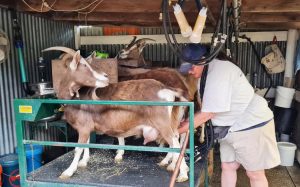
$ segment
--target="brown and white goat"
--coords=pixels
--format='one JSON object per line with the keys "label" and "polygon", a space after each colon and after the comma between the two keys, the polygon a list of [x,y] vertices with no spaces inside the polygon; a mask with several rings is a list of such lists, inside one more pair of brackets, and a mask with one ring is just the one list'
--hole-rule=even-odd
{"label": "brown and white goat", "polygon": [[[78,132],[79,136],[78,143],[89,143],[90,133],[94,131],[116,137],[143,136],[146,143],[161,138],[170,145],[171,148],[179,148],[178,134],[177,130],[178,126],[173,125],[178,124],[171,116],[174,111],[171,106],[152,106],[120,105],[82,105],[69,105],[65,106],[64,119]],[[179,98],[180,101],[186,101],[186,98],[183,97],[181,91],[172,88],[152,79],[134,80],[117,83],[108,85],[104,83],[99,85],[99,80],[105,79],[105,73],[96,74],[92,64],[81,58],[79,52],[76,52],[64,75],[64,79],[60,82],[58,97],[61,99],[72,99],[75,95],[83,100],[116,100],[159,101],[175,101],[175,98]],[[89,159],[89,149],[76,147],[74,159],[68,169],[63,172],[60,178],[67,178],[73,175],[78,166],[86,166]],[[180,182],[188,180],[188,167],[184,160],[180,166],[180,172],[177,181]],[[167,170],[174,170],[179,154],[175,152],[172,158],[172,163],[168,166]],[[83,158],[79,161],[81,155],[84,149]]]}
{"label": "brown and white goat", "polygon": [[[179,74],[176,70],[169,68],[143,69],[145,68],[132,68],[119,66],[118,69],[119,76],[119,80],[141,79],[146,78],[152,78],[161,82],[166,85],[178,88],[178,87],[186,91],[188,91],[189,95],[189,101],[195,101],[195,111],[200,110],[201,104],[199,92],[198,93],[199,87],[199,79],[194,78],[193,76],[188,74],[184,75]],[[119,52],[118,57],[123,60],[129,59],[137,53],[142,56],[142,51],[146,44],[147,39],[139,39],[137,42],[135,36],[134,38],[127,47],[123,49]],[[211,176],[213,172],[213,151],[210,151],[209,156],[209,175]],[[204,141],[204,125],[201,131],[200,142],[203,143]],[[185,134],[181,135],[181,140],[185,139]],[[119,153],[124,153],[119,151],[117,156],[120,157]],[[124,141],[123,139],[118,141]]]}

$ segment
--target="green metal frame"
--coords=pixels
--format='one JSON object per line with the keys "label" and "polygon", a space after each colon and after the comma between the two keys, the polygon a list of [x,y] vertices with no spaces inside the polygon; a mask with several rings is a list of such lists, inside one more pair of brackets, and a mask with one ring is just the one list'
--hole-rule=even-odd
{"label": "green metal frame", "polygon": [[[78,147],[86,148],[115,149],[119,149],[140,151],[163,152],[180,152],[180,148],[164,148],[160,147],[138,146],[122,146],[118,145],[96,144],[90,144],[68,143],[62,142],[44,141],[26,140],[23,135],[24,129],[24,121],[35,121],[45,117],[47,109],[51,108],[52,105],[59,104],[73,104],[106,105],[137,105],[160,106],[188,106],[189,110],[190,132],[194,132],[194,103],[190,102],[164,102],[142,101],[105,101],[83,100],[69,100],[47,99],[14,99],[14,108],[16,123],[16,129],[18,152],[19,163],[20,179],[20,183],[22,187],[33,186],[77,186],[75,184],[53,183],[27,180],[26,176],[27,174],[27,169],[25,149],[25,144],[35,144],[51,146]],[[190,187],[194,187],[194,149],[187,149],[186,151],[190,156],[190,162],[189,183]],[[190,147],[194,148],[194,138],[193,133],[190,133],[189,141]],[[82,186],[84,185],[77,185]]]}

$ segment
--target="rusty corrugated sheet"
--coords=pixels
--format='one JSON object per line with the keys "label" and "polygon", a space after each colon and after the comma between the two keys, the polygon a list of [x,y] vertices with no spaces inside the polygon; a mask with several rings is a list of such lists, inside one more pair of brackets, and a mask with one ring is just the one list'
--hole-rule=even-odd
{"label": "rusty corrugated sheet", "polygon": [[[15,122],[13,114],[13,99],[24,97],[24,93],[21,89],[21,83],[17,52],[14,48],[13,43],[13,24],[10,11],[6,9],[0,8],[0,28],[7,33],[11,43],[10,56],[4,63],[0,64],[0,101],[1,105],[0,112],[0,155],[11,153],[13,152],[16,145],[15,128]],[[48,47],[59,45],[66,46],[74,48],[74,28],[72,24],[61,23],[34,16],[21,13],[17,13],[21,27],[24,45],[24,49],[23,51],[25,66],[27,74],[27,80],[32,83],[37,82],[38,80],[37,68],[36,64],[38,61],[38,57],[42,55],[41,50]],[[48,70],[47,75],[48,80],[51,80],[51,68],[50,59],[54,58],[53,56],[59,54],[50,52],[43,55],[48,63],[47,66]],[[42,139],[44,134],[41,130],[37,137]],[[55,135],[54,131],[52,134]]]}

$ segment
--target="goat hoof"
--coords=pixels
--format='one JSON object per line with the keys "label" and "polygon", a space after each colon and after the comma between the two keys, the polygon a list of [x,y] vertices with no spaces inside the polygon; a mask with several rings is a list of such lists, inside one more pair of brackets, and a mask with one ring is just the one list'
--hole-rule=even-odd
{"label": "goat hoof", "polygon": [[188,177],[186,176],[179,176],[176,178],[176,182],[184,182],[188,180]]}
{"label": "goat hoof", "polygon": [[81,161],[78,163],[78,167],[81,168],[86,168],[87,166],[87,162]]}
{"label": "goat hoof", "polygon": [[162,167],[166,167],[168,164],[168,163],[161,161],[159,164],[158,162],[158,166]]}
{"label": "goat hoof", "polygon": [[185,171],[188,172],[189,172],[189,166],[185,165],[181,168]]}
{"label": "goat hoof", "polygon": [[169,166],[168,164],[167,170],[170,171],[174,171],[175,167],[175,165],[174,164],[170,164]]}
{"label": "goat hoof", "polygon": [[119,164],[124,160],[122,158],[115,158],[115,163]]}
{"label": "goat hoof", "polygon": [[71,176],[65,174],[61,174],[59,177],[60,179],[65,180],[70,178]]}

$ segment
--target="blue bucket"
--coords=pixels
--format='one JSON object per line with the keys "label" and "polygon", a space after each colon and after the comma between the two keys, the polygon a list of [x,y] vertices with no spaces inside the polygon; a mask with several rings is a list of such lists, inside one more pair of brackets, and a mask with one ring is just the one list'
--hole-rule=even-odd
{"label": "blue bucket", "polygon": [[0,158],[0,165],[2,165],[3,171],[3,183],[3,187],[18,187],[20,186],[19,173],[19,169],[18,158],[17,154],[9,154]]}
{"label": "blue bucket", "polygon": [[[37,169],[42,166],[42,160],[43,146],[39,145],[32,145],[26,144],[25,147],[26,153],[27,171],[28,173],[36,169]],[[16,149],[17,154],[18,153],[18,149]]]}

